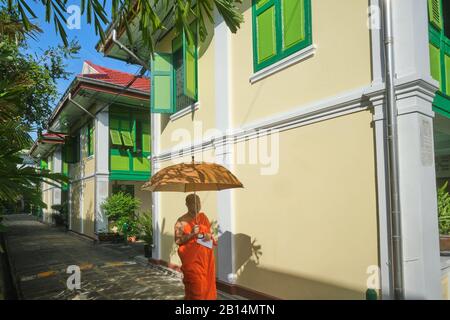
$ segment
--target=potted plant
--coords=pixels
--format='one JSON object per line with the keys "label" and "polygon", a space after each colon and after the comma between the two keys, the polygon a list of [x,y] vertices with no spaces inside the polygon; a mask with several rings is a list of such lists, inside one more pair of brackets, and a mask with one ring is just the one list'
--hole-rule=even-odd
{"label": "potted plant", "polygon": [[126,241],[135,241],[137,233],[137,218],[135,213],[140,206],[140,200],[135,198],[128,194],[121,192],[117,192],[119,193],[114,194],[107,198],[101,206],[102,210],[104,210],[110,222],[115,226],[117,226],[117,230],[121,232]]}
{"label": "potted plant", "polygon": [[60,205],[52,205],[52,209],[58,212],[52,214],[53,223],[57,226],[64,226],[67,230],[68,228],[68,203],[66,202]]}
{"label": "potted plant", "polygon": [[447,190],[448,184],[448,180],[445,184],[438,189],[438,218],[439,222],[440,242],[440,247],[441,251],[450,251],[450,195]]}
{"label": "potted plant", "polygon": [[145,242],[144,247],[144,256],[148,258],[152,258],[153,236],[152,216],[151,212],[143,212],[139,217],[138,222],[141,238]]}

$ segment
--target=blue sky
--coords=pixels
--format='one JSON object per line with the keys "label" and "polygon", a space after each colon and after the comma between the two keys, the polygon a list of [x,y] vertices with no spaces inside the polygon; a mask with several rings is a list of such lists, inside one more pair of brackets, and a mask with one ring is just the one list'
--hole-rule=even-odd
{"label": "blue sky", "polygon": [[[94,49],[100,37],[95,34],[95,29],[93,25],[88,25],[84,15],[81,19],[81,29],[77,30],[72,30],[66,29],[68,35],[69,41],[73,39],[77,39],[81,47],[78,58],[67,61],[67,66],[66,70],[74,74],[68,80],[60,79],[57,84],[60,95],[63,95],[75,75],[81,72],[82,66],[84,60],[89,60],[96,64],[110,68],[132,73],[136,73],[141,67],[127,64],[123,62],[105,57]],[[44,32],[37,37],[37,40],[29,39],[29,52],[39,54],[46,50],[50,46],[56,46],[62,42],[59,35],[57,35],[53,23],[45,23],[45,10],[43,5],[39,2],[29,2],[38,19],[32,22],[39,25]],[[73,4],[78,5],[81,1],[73,1],[68,1],[67,7]],[[110,0],[107,5],[106,10],[109,15],[110,12]],[[36,137],[35,133],[31,133],[33,138]]]}

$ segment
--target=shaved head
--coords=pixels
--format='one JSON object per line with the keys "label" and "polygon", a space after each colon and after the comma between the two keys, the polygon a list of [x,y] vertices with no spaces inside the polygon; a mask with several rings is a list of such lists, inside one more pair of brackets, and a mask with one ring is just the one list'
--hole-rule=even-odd
{"label": "shaved head", "polygon": [[[200,211],[201,207],[201,203],[200,198],[198,195],[194,194],[189,194],[186,198],[186,205],[189,211],[192,212],[197,213]],[[194,208],[197,207],[197,210]]]}

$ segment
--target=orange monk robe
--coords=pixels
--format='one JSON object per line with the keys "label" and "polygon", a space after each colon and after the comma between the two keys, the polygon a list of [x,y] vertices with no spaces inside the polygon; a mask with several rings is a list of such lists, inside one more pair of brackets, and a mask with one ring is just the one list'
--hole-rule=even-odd
{"label": "orange monk robe", "polygon": [[[182,263],[181,269],[183,273],[183,281],[185,288],[185,300],[214,300],[217,298],[216,287],[215,262],[213,249],[208,248],[198,243],[196,236],[184,244],[179,246],[178,253]],[[210,233],[210,222],[204,213],[198,213],[196,221],[194,219],[184,226],[184,234],[190,234],[195,224],[199,225],[199,233]],[[217,245],[214,239],[214,245]]]}

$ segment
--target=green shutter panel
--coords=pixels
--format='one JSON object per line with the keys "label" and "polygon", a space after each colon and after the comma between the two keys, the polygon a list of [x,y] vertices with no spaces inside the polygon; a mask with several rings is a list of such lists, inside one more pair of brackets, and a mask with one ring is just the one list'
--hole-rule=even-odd
{"label": "green shutter panel", "polygon": [[143,132],[142,144],[143,152],[151,152],[151,142],[150,129],[150,125],[147,123],[143,123],[142,126],[142,134]]}
{"label": "green shutter panel", "polygon": [[121,134],[123,142],[124,145],[128,147],[133,147],[134,145],[132,136],[131,132],[123,130],[122,129]]}
{"label": "green shutter panel", "polygon": [[429,22],[430,21],[437,29],[442,29],[442,14],[440,4],[440,0],[428,0]]}
{"label": "green shutter panel", "polygon": [[255,28],[254,41],[255,61],[257,65],[263,63],[277,55],[276,19],[276,11],[275,0],[255,0],[253,12],[254,24]]}
{"label": "green shutter panel", "polygon": [[173,72],[172,55],[163,53],[155,53],[153,58],[151,61],[151,112],[156,113],[174,113],[173,92]]}
{"label": "green shutter panel", "polygon": [[183,33],[183,56],[184,78],[184,84],[183,91],[184,95],[189,97],[194,100],[197,100],[197,40],[196,33],[194,33],[194,44],[189,45],[187,37],[185,33]]}
{"label": "green shutter panel", "polygon": [[93,155],[94,154],[95,140],[95,125],[93,122],[89,127],[89,155]]}
{"label": "green shutter panel", "polygon": [[46,160],[45,159],[41,159],[40,166],[42,170],[48,170],[48,164]]}
{"label": "green shutter panel", "polygon": [[120,133],[118,129],[110,129],[111,144],[112,143],[114,145],[122,145],[121,137]]}
{"label": "green shutter panel", "polygon": [[129,120],[121,120],[120,125],[120,132],[122,139],[124,147],[125,146],[130,147],[134,147],[133,140],[131,133],[131,128],[132,126]]}
{"label": "green shutter panel", "polygon": [[431,76],[440,83],[441,81],[441,74],[440,53],[440,49],[431,44],[429,44],[430,62],[430,68]]}
{"label": "green shutter panel", "polygon": [[304,40],[305,40],[306,36],[305,25],[305,0],[281,0],[282,25],[283,35],[283,51],[290,48]]}

